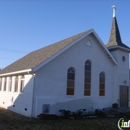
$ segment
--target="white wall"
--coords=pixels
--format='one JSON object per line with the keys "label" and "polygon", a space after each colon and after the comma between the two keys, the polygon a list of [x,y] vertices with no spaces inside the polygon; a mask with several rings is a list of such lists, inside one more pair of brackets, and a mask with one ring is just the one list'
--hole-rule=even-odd
{"label": "white wall", "polygon": [[[115,92],[114,95],[114,102],[117,102],[117,100],[119,104],[119,95],[120,85],[127,86],[129,86],[129,53],[121,50],[113,50],[115,51],[111,51],[111,53],[114,57],[116,60],[118,64],[115,70],[115,80],[116,78],[115,83],[115,89],[114,87],[115,91],[113,92]],[[122,57],[125,56],[125,61],[122,60]],[[130,101],[130,96],[129,98]],[[129,94],[130,95],[130,91]],[[129,105],[130,107],[130,104]]]}
{"label": "white wall", "polygon": [[[54,113],[59,114],[59,109],[68,109],[74,111],[78,109],[83,109],[87,108],[87,110],[91,110],[93,109],[107,107],[111,107],[112,103],[115,103],[113,102],[114,88],[114,72],[115,66],[112,61],[108,58],[106,53],[95,38],[94,38],[92,34],[87,37],[67,50],[59,56],[36,72],[34,95],[34,105],[33,116],[37,116],[38,114],[42,113],[42,104],[50,104],[51,106],[50,113]],[[91,92],[91,96],[84,96],[84,69],[85,61],[87,60],[90,59],[92,63],[92,79]],[[66,95],[67,75],[67,71],[69,67],[74,67],[76,70],[75,85],[75,89],[74,96],[68,96]],[[100,98],[99,93],[99,73],[103,71],[106,75],[106,85],[105,96]],[[86,40],[90,40],[92,44],[92,47],[84,45],[88,41]]]}
{"label": "white wall", "polygon": [[[31,116],[32,108],[32,104],[33,88],[33,81],[34,79],[32,75],[28,74],[29,75],[25,75],[25,79],[24,88],[22,94],[20,91],[20,81],[19,79],[18,86],[18,92],[14,92],[15,80],[15,76],[12,77],[12,90],[10,93],[9,88],[9,77],[7,77],[7,87],[6,91],[3,91],[4,85],[4,77],[1,79],[3,80],[2,85],[2,91],[0,91],[0,107],[2,107],[10,110],[23,115],[27,116]],[[17,77],[19,77],[20,80],[21,75]],[[27,111],[24,109],[27,108]],[[12,106],[15,105],[14,107]]]}

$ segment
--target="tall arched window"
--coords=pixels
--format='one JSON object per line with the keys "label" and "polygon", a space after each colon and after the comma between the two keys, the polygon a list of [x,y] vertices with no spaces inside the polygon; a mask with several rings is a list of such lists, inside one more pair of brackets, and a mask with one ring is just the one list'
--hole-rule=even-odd
{"label": "tall arched window", "polygon": [[102,71],[99,76],[99,96],[105,96],[105,75]]}
{"label": "tall arched window", "polygon": [[91,63],[88,59],[85,63],[85,74],[84,87],[84,96],[90,96],[91,94]]}
{"label": "tall arched window", "polygon": [[74,95],[74,91],[75,79],[75,69],[72,67],[68,69],[67,74],[67,88],[66,95]]}

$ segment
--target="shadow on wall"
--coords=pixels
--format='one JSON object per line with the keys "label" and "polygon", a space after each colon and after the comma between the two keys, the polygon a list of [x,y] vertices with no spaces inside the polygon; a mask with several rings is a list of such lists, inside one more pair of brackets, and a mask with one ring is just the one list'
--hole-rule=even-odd
{"label": "shadow on wall", "polygon": [[[91,99],[84,98],[78,99],[75,98],[73,101],[72,98],[67,99],[67,101],[65,97],[63,100],[59,101],[53,97],[48,98],[43,96],[39,98],[35,98],[37,99],[36,103],[36,105],[34,101],[34,105],[36,106],[33,106],[33,92],[34,76],[32,75],[26,75],[26,79],[24,88],[22,93],[18,92],[3,92],[4,95],[2,99],[0,99],[0,100],[5,103],[1,105],[10,110],[15,112],[26,116],[31,117],[32,115],[36,117],[38,115],[42,113],[43,113],[44,109],[44,104],[46,108],[49,103],[50,111],[49,113],[54,114],[60,115],[61,113],[58,111],[62,109],[73,111],[71,112],[73,112],[79,109],[85,109],[88,111],[92,111],[93,107],[93,103]],[[32,112],[32,107],[35,110],[33,111]],[[35,113],[32,113],[33,112]]]}
{"label": "shadow on wall", "polygon": [[82,98],[84,99],[77,99],[65,102],[56,103],[55,105],[52,105],[52,110],[54,106],[56,108],[55,111],[56,109],[56,114],[58,114],[58,115],[62,113],[58,111],[62,109],[73,111],[71,112],[74,112],[80,109],[86,109],[86,111],[92,111],[93,109],[93,104],[92,100],[88,99],[84,98],[86,99]]}
{"label": "shadow on wall", "polygon": [[10,95],[7,100],[10,101],[10,105],[6,108],[14,112],[30,117],[32,116],[32,109],[33,93],[33,85],[34,77],[32,75],[28,77],[28,81],[26,81],[23,91],[21,93],[19,92],[11,92]]}
{"label": "shadow on wall", "polygon": [[93,111],[93,103],[91,99],[89,99],[84,98],[78,99],[74,98],[76,99],[69,98],[71,99],[66,98],[68,99],[64,98],[60,100],[62,101],[56,101],[58,100],[51,97],[50,98],[48,97],[39,97],[41,98],[37,98],[37,104],[35,112],[35,116],[37,117],[38,115],[42,113],[47,114],[52,114],[61,115],[61,112],[58,110],[71,110],[69,111],[74,112],[80,109],[86,109],[86,111]]}
{"label": "shadow on wall", "polygon": [[[92,110],[92,106],[93,106],[92,100],[84,98],[82,99],[76,99],[72,100],[72,98],[66,100],[66,98],[64,98],[61,102],[56,99],[51,97],[51,101],[50,99],[43,96],[39,99],[38,97],[37,101],[38,100],[36,104],[34,102],[35,106],[33,106],[33,90],[34,78],[36,78],[32,75],[26,75],[25,85],[22,92],[2,92],[3,95],[1,97],[0,102],[5,102],[4,103],[4,104],[2,103],[2,107],[6,108],[14,112],[30,117],[35,115],[36,117],[39,114],[43,113],[43,105],[49,104],[50,106],[50,112],[48,113],[51,113],[59,115],[62,114],[59,111],[59,110],[64,109],[72,111],[75,111],[79,109],[85,109],[89,111]],[[32,112],[32,107],[35,110],[33,111]],[[19,88],[18,90],[20,90]],[[20,85],[19,86],[20,88]],[[35,113],[32,113],[33,112]]]}

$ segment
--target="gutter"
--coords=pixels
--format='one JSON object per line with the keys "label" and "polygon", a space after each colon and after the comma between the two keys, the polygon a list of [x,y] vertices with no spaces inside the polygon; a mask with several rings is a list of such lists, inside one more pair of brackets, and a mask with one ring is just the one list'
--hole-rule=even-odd
{"label": "gutter", "polygon": [[[28,70],[24,70],[13,72],[0,74],[0,78],[2,76],[13,75],[21,73],[28,73],[32,72],[32,69],[26,69]],[[2,70],[1,69],[1,71],[2,71]]]}
{"label": "gutter", "polygon": [[109,51],[113,51],[117,49],[119,49],[130,53],[130,49],[119,46],[113,46],[111,47],[107,47]]}

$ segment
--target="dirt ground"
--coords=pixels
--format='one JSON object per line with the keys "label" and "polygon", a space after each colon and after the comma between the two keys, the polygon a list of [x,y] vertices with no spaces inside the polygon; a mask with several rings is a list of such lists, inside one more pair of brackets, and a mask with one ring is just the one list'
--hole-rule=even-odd
{"label": "dirt ground", "polygon": [[117,126],[117,121],[118,123],[119,118],[104,118],[86,119],[76,119],[78,120],[72,119],[66,119],[48,120],[42,120],[31,118],[26,117],[12,112],[4,109],[2,108],[0,108],[0,130],[119,130]]}

